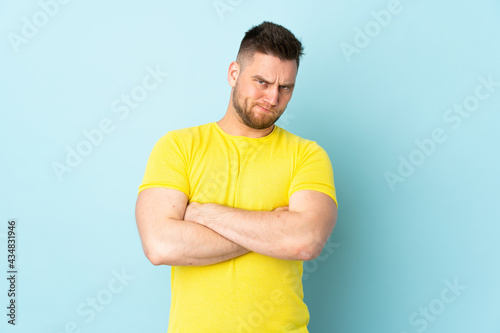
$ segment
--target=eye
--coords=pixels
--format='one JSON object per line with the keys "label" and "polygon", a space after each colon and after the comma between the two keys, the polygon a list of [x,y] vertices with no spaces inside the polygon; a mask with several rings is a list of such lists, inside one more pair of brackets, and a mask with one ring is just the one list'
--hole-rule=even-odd
{"label": "eye", "polygon": [[280,86],[281,89],[287,91],[291,90],[290,89],[290,87],[288,86]]}
{"label": "eye", "polygon": [[260,89],[267,89],[268,85],[268,82],[267,82],[263,80],[258,79],[256,80],[257,84],[257,87]]}

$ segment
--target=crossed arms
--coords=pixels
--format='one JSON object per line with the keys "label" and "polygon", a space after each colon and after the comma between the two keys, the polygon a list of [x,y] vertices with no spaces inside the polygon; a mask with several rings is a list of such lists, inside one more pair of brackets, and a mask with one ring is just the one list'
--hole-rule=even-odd
{"label": "crossed arms", "polygon": [[192,202],[188,203],[188,198],[183,192],[165,188],[148,188],[139,194],[136,206],[136,220],[145,256],[155,265],[210,265],[242,255],[251,251],[280,259],[295,260],[312,260],[320,254],[335,225],[337,214],[337,207],[334,201],[327,195],[318,191],[302,190],[294,192],[289,199],[289,206],[278,208],[272,211],[252,211],[228,207],[211,203],[203,204]]}

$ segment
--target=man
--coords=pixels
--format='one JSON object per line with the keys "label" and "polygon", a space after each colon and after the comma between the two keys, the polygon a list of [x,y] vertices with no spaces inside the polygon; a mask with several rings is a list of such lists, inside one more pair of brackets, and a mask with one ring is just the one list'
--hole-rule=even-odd
{"label": "man", "polygon": [[337,210],[332,168],[327,153],[316,143],[296,136],[274,125],[292,97],[300,58],[303,53],[302,45],[289,30],[273,23],[265,22],[247,31],[242,41],[236,60],[229,65],[228,80],[232,89],[228,108],[224,117],[218,122],[169,132],[157,142],[150,156],[137,201],[136,219],[145,255],[155,265],[171,265],[172,297],[168,332],[196,333],[283,332],[307,332],[309,313],[303,301],[302,276],[303,260],[311,260],[318,256],[332,231],[336,220]]}

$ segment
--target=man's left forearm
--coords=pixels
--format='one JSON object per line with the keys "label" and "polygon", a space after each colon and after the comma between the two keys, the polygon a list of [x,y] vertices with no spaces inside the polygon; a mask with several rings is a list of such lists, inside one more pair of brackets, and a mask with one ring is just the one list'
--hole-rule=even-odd
{"label": "man's left forearm", "polygon": [[213,230],[228,239],[251,251],[281,259],[294,260],[311,260],[319,255],[331,231],[328,226],[323,228],[311,225],[311,219],[315,219],[315,214],[277,209],[273,211],[253,211],[240,209],[214,204],[201,204],[193,202],[187,206],[185,219],[201,224]]}

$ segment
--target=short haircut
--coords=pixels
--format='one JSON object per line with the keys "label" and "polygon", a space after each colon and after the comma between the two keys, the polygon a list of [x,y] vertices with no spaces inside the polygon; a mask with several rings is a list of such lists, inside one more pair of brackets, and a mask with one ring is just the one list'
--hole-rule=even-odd
{"label": "short haircut", "polygon": [[300,57],[304,54],[301,42],[295,37],[291,31],[280,25],[270,22],[265,21],[257,26],[255,26],[246,32],[244,37],[241,42],[237,57],[237,60],[240,64],[244,61],[251,60],[255,52],[257,52],[278,57],[281,60],[295,60],[298,68],[300,61]]}

